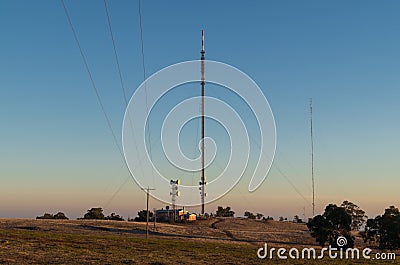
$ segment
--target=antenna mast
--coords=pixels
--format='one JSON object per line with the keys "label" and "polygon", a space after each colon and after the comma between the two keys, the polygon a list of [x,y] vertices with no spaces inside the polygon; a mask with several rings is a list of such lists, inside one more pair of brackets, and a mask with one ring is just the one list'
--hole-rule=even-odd
{"label": "antenna mast", "polygon": [[314,174],[314,164],[313,139],[313,118],[312,113],[313,115],[312,108],[312,98],[310,98],[310,124],[311,142],[311,168],[312,186],[312,210],[313,218],[315,215],[315,191]]}
{"label": "antenna mast", "polygon": [[204,111],[204,85],[205,87],[204,68],[205,53],[204,46],[204,30],[202,30],[202,40],[201,61],[201,113],[202,111],[201,118],[201,125],[202,123],[201,130],[201,158],[202,168],[200,185],[201,202],[202,206],[201,207],[201,214],[204,215],[205,211],[204,200],[205,202],[205,184],[206,184],[204,172],[204,150],[205,152],[204,145],[204,141],[205,133],[204,126],[205,122]]}
{"label": "antenna mast", "polygon": [[175,222],[177,221],[176,210],[176,197],[180,195],[180,192],[178,190],[178,186],[180,185],[180,181],[179,179],[177,180],[170,180],[171,187],[171,191],[170,194],[172,198],[173,218],[173,222]]}

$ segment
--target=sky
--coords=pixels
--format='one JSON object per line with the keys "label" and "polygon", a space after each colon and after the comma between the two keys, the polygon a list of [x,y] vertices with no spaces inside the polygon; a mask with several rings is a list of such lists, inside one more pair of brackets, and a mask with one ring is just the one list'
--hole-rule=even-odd
{"label": "sky", "polygon": [[[253,193],[247,191],[248,175],[223,198],[206,206],[206,212],[214,212],[218,205],[229,206],[240,216],[247,210],[277,217],[310,217],[312,212],[310,123],[309,98],[313,98],[313,120],[316,199],[316,213],[321,213],[327,204],[348,200],[358,204],[372,218],[391,205],[400,206],[398,159],[400,155],[400,107],[398,103],[400,98],[400,34],[399,1],[204,1],[197,3],[186,1],[141,1],[142,22],[146,77],[174,63],[200,59],[201,29],[205,30],[206,59],[228,63],[249,75],[259,86],[270,104],[276,122],[277,142],[274,164],[262,186]],[[61,211],[71,218],[81,217],[91,207],[103,207],[107,215],[113,212],[132,218],[146,206],[145,194],[130,176],[99,105],[60,1],[18,1],[0,1],[0,145],[0,218],[33,218],[46,212],[54,213]],[[120,82],[103,1],[66,1],[66,5],[119,146],[121,142],[122,124],[126,107]],[[129,99],[143,81],[143,76],[138,1],[109,1],[107,3],[126,92]],[[194,122],[185,126],[186,135],[182,140],[182,146],[189,156],[196,156],[196,135],[191,146],[190,136],[197,130]],[[234,103],[234,98],[215,86],[209,86],[205,93]],[[215,126],[216,137],[225,145],[224,131]],[[149,207],[165,207],[164,203],[152,199]],[[220,163],[224,163],[228,150],[221,148]],[[166,98],[162,109],[175,104]],[[184,94],[191,97],[201,90],[191,85],[195,92]],[[158,126],[153,125],[151,133],[156,135]],[[211,120],[207,134],[213,135]],[[199,212],[199,206],[189,210]]]}

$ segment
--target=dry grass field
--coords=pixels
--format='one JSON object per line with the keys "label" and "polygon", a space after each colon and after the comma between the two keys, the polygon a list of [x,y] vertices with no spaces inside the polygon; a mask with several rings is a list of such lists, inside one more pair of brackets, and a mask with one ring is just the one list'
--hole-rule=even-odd
{"label": "dry grass field", "polygon": [[[186,224],[157,224],[154,231],[152,223],[149,239],[145,240],[145,223],[131,222],[73,220],[69,221],[55,220],[7,219],[0,219],[0,264],[172,264],[395,264],[400,264],[400,261],[346,260],[333,260],[329,259],[319,260],[261,260],[256,255],[257,249],[267,242],[270,247],[296,247],[300,249],[308,246],[317,247],[314,240],[309,234],[305,225],[286,222],[260,221],[235,218],[222,218]],[[359,248],[363,246],[361,239],[357,238],[356,243]]]}

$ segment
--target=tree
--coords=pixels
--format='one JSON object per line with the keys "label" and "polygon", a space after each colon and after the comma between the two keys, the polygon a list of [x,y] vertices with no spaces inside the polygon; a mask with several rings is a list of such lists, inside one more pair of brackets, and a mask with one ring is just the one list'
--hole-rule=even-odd
{"label": "tree", "polygon": [[46,213],[42,216],[37,216],[36,219],[54,219],[54,218],[53,214],[47,213]]}
{"label": "tree", "polygon": [[309,223],[308,221],[307,226],[311,233],[311,236],[315,238],[317,243],[321,246],[324,246],[326,241],[328,241],[329,237],[330,233],[331,234],[329,221],[325,220],[327,219],[321,215],[316,215]]}
{"label": "tree", "polygon": [[257,213],[256,216],[256,217],[259,221],[264,215],[260,213]]}
{"label": "tree", "polygon": [[54,215],[49,213],[45,213],[43,216],[37,216],[36,219],[61,219],[68,220],[68,219],[65,215],[64,213],[60,212],[58,212],[58,213]]}
{"label": "tree", "polygon": [[248,211],[247,210],[244,214],[244,216],[248,218],[249,219],[255,219],[256,217],[254,214]]}
{"label": "tree", "polygon": [[384,249],[395,250],[400,248],[400,214],[399,209],[394,207],[395,206],[391,206],[385,210],[385,212],[382,216],[378,216],[374,219],[368,219],[367,222],[364,233],[362,234],[364,241],[379,241],[379,249]]}
{"label": "tree", "polygon": [[65,216],[66,215],[62,212],[58,212],[58,213],[54,215],[54,219],[68,220],[69,218]]}
{"label": "tree", "polygon": [[307,224],[308,229],[310,230],[311,234],[321,246],[324,246],[327,241],[332,247],[338,247],[337,243],[337,239],[340,235],[347,239],[347,244],[341,247],[350,248],[354,246],[354,238],[351,234],[351,225],[352,221],[351,217],[344,208],[336,206],[335,204],[329,204],[325,209],[324,215],[318,215],[311,219]]}
{"label": "tree", "polygon": [[227,206],[228,207],[224,208],[220,206],[217,207],[216,216],[219,217],[234,217],[235,212],[231,210],[231,207]]}
{"label": "tree", "polygon": [[366,221],[366,225],[364,229],[364,231],[360,232],[360,234],[366,244],[367,240],[370,244],[374,242],[379,242],[379,229],[381,221],[381,216],[377,216],[377,217],[373,219],[371,218]]}
{"label": "tree", "polygon": [[379,248],[384,249],[394,250],[400,248],[400,214],[399,209],[392,206],[388,207],[390,208],[385,209],[385,213],[383,215],[379,220]]}
{"label": "tree", "polygon": [[303,223],[303,220],[298,217],[300,216],[296,215],[295,215],[293,219],[293,222],[296,223]]}
{"label": "tree", "polygon": [[268,217],[263,217],[263,220],[268,221],[272,221],[275,219],[273,217],[267,216]]}
{"label": "tree", "polygon": [[105,218],[105,217],[103,213],[103,209],[99,207],[100,208],[92,208],[89,210],[87,212],[84,216],[83,219],[97,219],[104,220]]}
{"label": "tree", "polygon": [[353,203],[346,200],[341,205],[352,218],[351,229],[357,231],[363,226],[366,221],[368,217],[365,214],[365,213],[360,207]]}
{"label": "tree", "polygon": [[[134,220],[138,222],[146,222],[147,220],[147,210],[142,210],[138,212],[138,215]],[[149,217],[150,219],[153,215],[153,214],[150,210],[149,212]]]}
{"label": "tree", "polygon": [[112,214],[104,218],[107,220],[123,221],[124,221],[123,217],[114,213],[110,213]]}

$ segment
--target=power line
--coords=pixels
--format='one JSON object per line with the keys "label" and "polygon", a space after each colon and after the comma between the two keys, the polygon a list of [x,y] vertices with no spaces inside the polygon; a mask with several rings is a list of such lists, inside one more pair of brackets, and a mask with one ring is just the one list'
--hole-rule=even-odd
{"label": "power line", "polygon": [[[294,184],[289,178],[289,177],[284,174],[281,169],[277,166],[276,162],[273,161],[272,166],[274,166],[277,170],[280,175],[284,177],[287,182],[289,183],[299,196],[303,198],[308,204],[309,202],[305,196],[300,192]],[[250,141],[251,139],[260,149],[260,155],[262,155],[269,160],[270,158],[267,157],[267,155],[261,152],[261,145],[249,134]]]}
{"label": "power line", "polygon": [[[294,172],[291,175],[301,176],[304,173],[300,173],[298,169],[289,161],[282,158],[279,160],[282,161],[287,165],[284,166],[286,166],[292,170]],[[307,184],[303,183],[302,187],[311,193],[312,191],[311,187]],[[274,157],[283,156],[282,152],[280,156],[278,153],[278,151],[276,151],[276,156]],[[282,167],[282,162],[281,165]]]}
{"label": "power line", "polygon": [[[112,130],[111,122],[106,112],[103,104],[101,100],[100,95],[96,86],[88,64],[75,29],[72,23],[68,10],[65,5],[64,0],[61,0],[62,5],[72,32],[75,40],[79,49],[81,56],[90,79],[91,83],[96,95],[99,104],[102,112],[105,118],[109,129],[113,137],[115,143],[124,162],[125,167],[128,169],[129,175],[120,186],[107,202],[107,206],[111,202],[126,183],[130,177],[133,177],[126,163],[123,152],[120,146],[119,146],[117,138],[113,129]],[[128,103],[125,91],[117,53],[110,20],[106,3],[106,1],[104,1],[105,6],[106,10],[107,18],[109,24],[110,32],[113,44],[114,52],[117,64],[117,66],[120,78],[121,85],[123,90],[124,98],[126,104]],[[141,163],[141,160],[138,161]]]}
{"label": "power line", "polygon": [[145,58],[144,52],[144,48],[143,31],[142,20],[141,7],[140,0],[138,2],[138,9],[139,15],[140,29],[141,47],[142,60],[143,72],[143,80],[147,79],[146,78]]}
{"label": "power line", "polygon": [[[121,69],[119,61],[119,59],[115,42],[111,20],[108,9],[106,0],[104,0],[104,4],[105,10],[106,15],[109,28],[110,35],[113,47],[116,64],[120,82],[123,94],[124,101],[127,109],[128,107],[128,101],[127,97]],[[129,174],[129,175],[114,193],[111,197],[107,203],[107,205],[112,201],[122,188],[127,182],[129,178],[129,177],[133,177],[131,172],[129,169],[128,164],[127,166],[126,162],[124,158],[124,163],[128,170]],[[134,132],[129,110],[127,110],[127,115],[131,129],[132,134],[134,134]],[[136,141],[134,136],[133,138],[136,150],[136,151],[139,155],[138,148]],[[142,174],[143,175],[144,175],[143,168],[141,164],[141,160],[139,158],[139,164]]]}
{"label": "power line", "polygon": [[[235,185],[232,189],[233,191],[233,188],[237,188],[236,189],[240,194],[245,201],[246,199],[246,203],[251,206],[252,202],[250,202],[244,194],[240,191],[239,186],[240,185]],[[214,159],[213,164],[216,166],[223,172],[226,169],[222,167],[216,159],[215,161]]]}
{"label": "power line", "polygon": [[[138,4],[139,22],[140,30],[141,50],[142,60],[143,76],[144,86],[145,96],[146,112],[149,113],[148,101],[147,88],[145,80],[146,80],[146,75],[145,58],[144,47],[143,30],[142,19],[141,6],[141,2],[142,1],[138,0]],[[148,121],[146,121],[146,128],[148,136],[149,152],[151,162],[153,159],[152,154],[150,126]],[[152,171],[153,181],[154,183],[154,169],[152,166]],[[148,119],[150,119],[150,115],[149,114]]]}
{"label": "power line", "polygon": [[[294,171],[294,174],[299,176],[301,175],[297,169],[287,160],[283,161]],[[312,193],[312,187],[310,187],[310,186],[306,184],[302,186],[303,188],[307,189],[308,192]],[[316,197],[315,200],[317,202],[322,205],[325,203],[321,200],[322,199]],[[319,176],[314,173],[314,178],[317,177]],[[273,160],[276,161],[276,159]],[[312,206],[312,201],[311,204]]]}
{"label": "power line", "polygon": [[[309,202],[307,198],[301,193],[287,175],[283,173],[281,169],[277,166],[276,162],[275,162],[271,165],[275,167],[279,174],[285,178],[285,179],[291,186],[300,197],[308,204],[309,204]],[[224,170],[224,169],[215,159],[213,162],[216,166],[222,170]],[[247,199],[240,191],[238,187],[237,190],[247,202]],[[253,141],[255,142],[254,138]],[[250,138],[252,139],[251,136]],[[258,144],[257,142],[256,144]]]}
{"label": "power line", "polygon": [[[125,179],[123,183],[121,183],[121,184],[108,201],[107,201],[106,205],[107,207],[110,203],[120,191],[127,182],[129,179],[133,177],[128,167],[129,175]],[[138,160],[137,158],[138,163],[133,168],[135,169],[140,166],[142,169],[141,163],[142,165],[142,161],[146,158],[146,154],[141,155],[143,156],[138,156]],[[153,140],[157,145],[160,141],[160,138],[156,138],[158,139],[153,139]],[[143,168],[142,170],[142,175],[143,173]],[[125,160],[125,164],[126,166],[126,162]]]}
{"label": "power line", "polygon": [[100,106],[102,112],[106,120],[107,124],[108,127],[113,137],[115,143],[122,157],[124,157],[123,154],[122,150],[118,143],[118,141],[115,134],[113,128],[112,130],[111,122],[105,110],[104,106],[102,102],[97,88],[90,70],[87,60],[85,56],[79,40],[77,34],[73,25],[68,11],[64,2],[64,0],[61,0],[62,5],[68,21],[75,40],[79,49],[81,56],[87,72],[89,76],[91,83],[92,86],[96,95],[97,100]]}
{"label": "power line", "polygon": [[106,13],[107,19],[108,24],[111,38],[116,62],[117,68],[119,75],[120,82],[123,92],[124,100],[126,105],[128,105],[128,102],[125,89],[124,82],[122,76],[119,60],[115,43],[115,41],[112,27],[111,20],[109,14],[107,5],[106,0],[104,0],[104,5]]}
{"label": "power line", "polygon": [[280,174],[280,175],[284,177],[285,179],[292,187],[301,198],[302,196],[302,198],[305,202],[309,203],[308,199],[300,192],[294,184],[289,178],[289,177],[285,175],[282,171],[276,164],[276,163],[271,164],[275,167]]}
{"label": "power line", "polygon": [[120,192],[123,187],[132,176],[130,175],[128,175],[123,182],[114,193],[110,198],[105,205],[105,207],[109,207],[108,206],[118,193]]}

